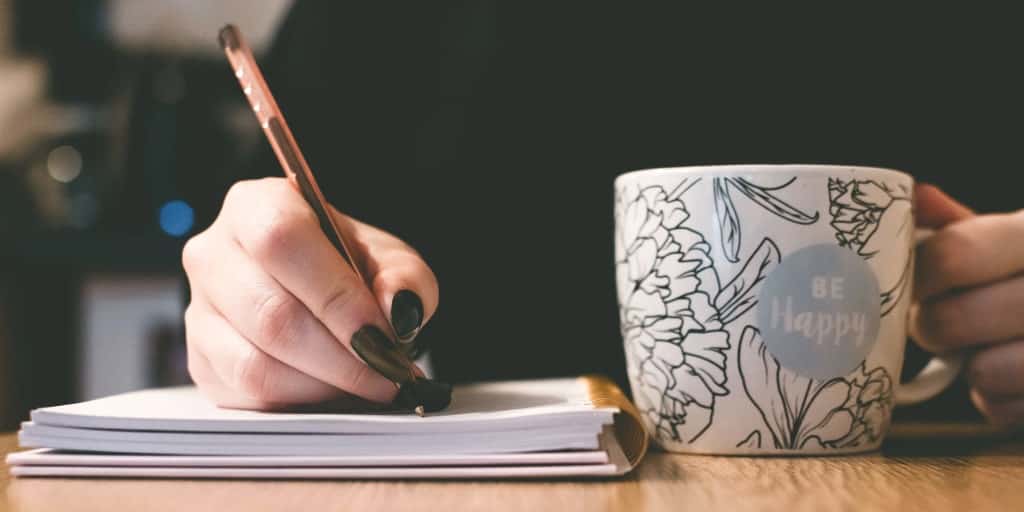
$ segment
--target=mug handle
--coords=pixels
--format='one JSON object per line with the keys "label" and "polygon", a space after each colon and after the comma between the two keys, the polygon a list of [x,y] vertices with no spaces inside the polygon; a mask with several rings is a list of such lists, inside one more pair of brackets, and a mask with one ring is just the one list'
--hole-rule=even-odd
{"label": "mug handle", "polygon": [[[927,400],[937,395],[951,384],[955,380],[963,366],[965,357],[961,352],[949,354],[933,356],[920,373],[908,382],[899,385],[893,395],[896,406],[916,404]],[[934,230],[926,229],[917,229],[915,233],[916,245],[920,243],[934,234]],[[915,303],[911,308],[917,308]],[[917,317],[912,314],[910,318]]]}
{"label": "mug handle", "polygon": [[920,373],[910,381],[899,385],[894,394],[894,401],[897,406],[910,405],[922,402],[936,396],[953,382],[959,373],[964,363],[964,356],[958,352],[950,355],[934,356]]}

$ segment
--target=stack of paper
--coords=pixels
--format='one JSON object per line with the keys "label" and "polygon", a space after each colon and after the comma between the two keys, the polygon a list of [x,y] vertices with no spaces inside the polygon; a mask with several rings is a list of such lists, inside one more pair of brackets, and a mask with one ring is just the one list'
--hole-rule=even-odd
{"label": "stack of paper", "polygon": [[7,459],[14,476],[67,476],[303,478],[422,478],[541,477],[577,475],[615,475],[627,473],[642,455],[626,457],[613,430],[613,418],[620,408],[594,398],[592,381],[582,378],[478,384],[456,387],[449,409],[423,417],[403,413],[355,414],[272,413],[226,409],[213,406],[193,387],[145,390],[80,403],[34,410],[18,435],[22,446],[40,449],[11,454]]}

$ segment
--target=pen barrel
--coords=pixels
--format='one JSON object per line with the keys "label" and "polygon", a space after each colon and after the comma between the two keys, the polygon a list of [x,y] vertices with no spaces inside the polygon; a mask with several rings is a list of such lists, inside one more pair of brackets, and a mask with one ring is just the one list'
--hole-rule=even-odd
{"label": "pen barrel", "polygon": [[[242,34],[233,25],[227,25],[220,32],[219,41],[248,102],[282,167],[286,176],[295,183],[308,206],[314,211],[323,233],[361,281],[370,288],[360,264],[361,260],[354,257],[342,232],[338,228],[335,218],[275,100]],[[388,352],[384,350],[370,351],[360,351],[353,335],[353,347],[369,365],[382,374],[391,373],[390,379],[397,384],[406,385],[406,395],[418,405],[430,410],[430,404],[422,404],[417,396],[419,392],[432,390],[433,383],[418,383],[414,364],[405,353],[401,352],[392,338],[381,333],[382,343],[393,352],[390,358],[374,358],[375,354]],[[389,323],[392,336],[397,337]],[[395,368],[397,372],[387,372]],[[443,391],[435,395],[443,396]],[[381,311],[382,318],[387,316]]]}
{"label": "pen barrel", "polygon": [[337,228],[326,201],[265,80],[245,39],[237,28],[228,24],[218,33],[218,40],[258,121],[284,170],[286,176],[295,181],[304,199],[316,214],[322,231],[331,243],[360,279],[366,282],[362,270],[346,245],[344,237]]}
{"label": "pen barrel", "polygon": [[306,202],[313,210],[319,222],[322,231],[330,242],[362,280],[362,274],[341,238],[325,203],[321,201],[314,186],[302,170],[303,163],[300,155],[295,154],[290,144],[283,144],[279,142],[287,140],[288,134],[285,128],[277,117],[270,117],[266,128],[269,132],[270,138],[272,145],[274,150],[287,167],[286,174],[294,180]]}

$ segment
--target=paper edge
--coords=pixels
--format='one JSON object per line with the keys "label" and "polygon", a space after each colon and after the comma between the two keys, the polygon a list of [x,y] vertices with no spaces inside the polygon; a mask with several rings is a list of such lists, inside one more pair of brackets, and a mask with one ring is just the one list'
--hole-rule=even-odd
{"label": "paper edge", "polygon": [[350,479],[356,480],[373,479],[470,479],[515,478],[533,479],[557,477],[613,476],[618,475],[618,468],[613,464],[592,464],[588,465],[509,466],[389,468],[216,468],[172,467],[108,467],[86,466],[12,466],[9,471],[13,477],[94,477],[218,479]]}
{"label": "paper edge", "polygon": [[607,464],[611,463],[608,452],[603,450],[450,456],[435,457],[431,456],[185,456],[163,455],[130,455],[65,452],[44,448],[40,448],[8,454],[5,460],[9,466],[84,466],[107,467],[343,467],[356,467],[491,466]]}

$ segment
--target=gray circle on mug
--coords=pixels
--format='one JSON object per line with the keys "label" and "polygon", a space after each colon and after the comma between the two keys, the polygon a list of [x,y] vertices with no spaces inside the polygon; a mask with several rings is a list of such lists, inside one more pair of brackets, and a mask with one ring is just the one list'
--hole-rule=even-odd
{"label": "gray circle on mug", "polygon": [[802,376],[823,380],[846,376],[864,360],[875,344],[879,332],[881,304],[878,281],[873,271],[863,258],[851,250],[827,243],[802,248],[785,257],[767,277],[762,285],[757,306],[757,322],[767,350],[775,357],[780,365]]}

